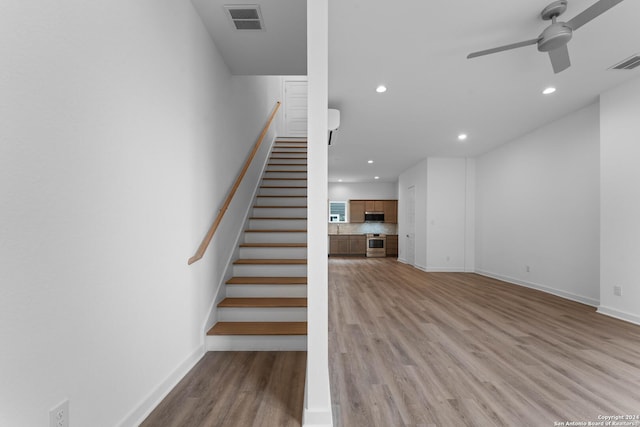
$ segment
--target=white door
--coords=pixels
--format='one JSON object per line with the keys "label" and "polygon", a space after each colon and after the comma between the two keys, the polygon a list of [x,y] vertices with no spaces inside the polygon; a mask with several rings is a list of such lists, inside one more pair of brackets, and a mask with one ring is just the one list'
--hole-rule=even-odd
{"label": "white door", "polygon": [[307,137],[307,81],[293,80],[285,80],[284,83],[284,136],[287,137]]}
{"label": "white door", "polygon": [[407,189],[407,196],[405,208],[406,216],[406,234],[404,238],[405,242],[406,255],[405,256],[407,264],[415,265],[415,186],[412,186]]}

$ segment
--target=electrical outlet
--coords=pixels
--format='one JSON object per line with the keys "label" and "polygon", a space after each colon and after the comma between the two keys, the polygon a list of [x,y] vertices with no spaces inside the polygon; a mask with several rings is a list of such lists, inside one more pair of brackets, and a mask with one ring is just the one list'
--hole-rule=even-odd
{"label": "electrical outlet", "polygon": [[525,266],[525,270],[528,274],[530,271],[530,266],[528,265]]}
{"label": "electrical outlet", "polygon": [[621,296],[622,294],[622,290],[621,286],[614,286],[613,291],[615,296]]}
{"label": "electrical outlet", "polygon": [[50,410],[50,427],[69,427],[69,400],[67,399]]}

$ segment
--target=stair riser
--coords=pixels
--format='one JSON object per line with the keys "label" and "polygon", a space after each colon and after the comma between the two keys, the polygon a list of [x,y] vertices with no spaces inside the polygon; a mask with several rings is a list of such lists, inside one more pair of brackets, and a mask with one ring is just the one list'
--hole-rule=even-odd
{"label": "stair riser", "polygon": [[284,219],[251,219],[249,222],[249,229],[292,229],[299,230],[307,228],[307,223],[306,219],[292,219],[288,220]]}
{"label": "stair riser", "polygon": [[269,163],[289,164],[296,165],[306,165],[307,161],[306,157],[290,157],[283,154],[275,154],[269,159]]}
{"label": "stair riser", "polygon": [[238,297],[236,298],[248,297],[258,298],[263,297],[268,298],[289,297],[293,298],[298,297],[307,297],[307,285],[226,285],[226,297]]}
{"label": "stair riser", "polygon": [[274,144],[273,149],[286,148],[300,148],[305,149],[307,148],[307,144],[306,142],[294,141],[290,141],[288,142],[278,142]]}
{"label": "stair riser", "polygon": [[255,206],[307,206],[307,196],[301,196],[299,197],[257,197]]}
{"label": "stair riser", "polygon": [[288,336],[239,336],[229,335],[227,336],[206,336],[205,340],[205,344],[207,351],[307,351],[307,336],[302,335]]}
{"label": "stair riser", "polygon": [[307,232],[244,232],[244,243],[306,243],[307,236]]}
{"label": "stair riser", "polygon": [[291,322],[306,321],[307,313],[306,307],[282,308],[245,308],[247,307],[235,308],[221,307],[218,311],[219,321],[238,322]]}
{"label": "stair riser", "polygon": [[270,157],[285,157],[295,159],[308,159],[308,154],[306,150],[298,149],[293,149],[295,148],[289,149],[285,148],[271,152]]}
{"label": "stair riser", "polygon": [[302,173],[298,172],[272,172],[266,171],[264,176],[268,178],[307,178],[307,176],[306,172]]}
{"label": "stair riser", "polygon": [[288,218],[295,217],[307,217],[307,208],[266,208],[254,207],[252,212],[252,216],[257,217],[269,217],[267,218],[282,217]]}
{"label": "stair riser", "polygon": [[268,179],[263,179],[261,185],[268,186],[307,186],[307,179],[295,179],[297,180],[280,179],[272,180]]}
{"label": "stair riser", "polygon": [[239,257],[242,259],[305,259],[307,256],[307,247],[293,248],[277,248],[271,247],[269,248],[241,247],[239,251]]}
{"label": "stair riser", "polygon": [[267,171],[302,171],[306,172],[307,170],[307,165],[293,164],[271,164],[267,165]]}
{"label": "stair riser", "polygon": [[307,196],[307,190],[306,186],[301,188],[259,188],[259,196],[281,196],[285,195],[302,196]]}
{"label": "stair riser", "polygon": [[307,265],[246,265],[233,265],[233,276],[248,276],[250,277],[263,276],[298,277],[307,275]]}

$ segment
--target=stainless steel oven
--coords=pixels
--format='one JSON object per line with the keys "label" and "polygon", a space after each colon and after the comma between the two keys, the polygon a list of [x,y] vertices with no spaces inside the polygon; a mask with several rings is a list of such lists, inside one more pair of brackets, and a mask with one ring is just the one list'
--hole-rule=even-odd
{"label": "stainless steel oven", "polygon": [[374,233],[375,234],[367,234],[367,244],[366,257],[386,257],[386,235]]}

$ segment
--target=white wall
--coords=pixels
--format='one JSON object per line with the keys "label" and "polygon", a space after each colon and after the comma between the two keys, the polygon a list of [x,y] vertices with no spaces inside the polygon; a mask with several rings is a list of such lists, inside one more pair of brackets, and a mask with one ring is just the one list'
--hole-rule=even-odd
{"label": "white wall", "polygon": [[[275,102],[272,80],[232,78],[189,1],[36,2],[9,0],[0,4],[0,115],[3,123],[0,129],[0,336],[0,426],[48,426],[48,409],[69,397],[72,426],[133,424],[202,354],[203,328],[229,245],[237,235],[233,221],[226,222],[204,259],[188,268],[186,261],[195,250]],[[237,120],[237,107],[256,103]],[[228,214],[233,219],[244,207],[234,206]]]}
{"label": "white wall", "polygon": [[474,163],[473,159],[447,158],[427,158],[426,246],[427,270],[432,271],[473,271],[472,259],[466,259],[473,252],[467,248],[473,247],[473,229],[469,228],[473,221],[467,222],[468,217],[473,219],[473,206],[467,206],[468,200],[467,194],[473,194],[473,169],[470,169],[471,173],[467,174],[467,168],[472,167]]}
{"label": "white wall", "polygon": [[474,271],[474,207],[473,203],[475,164],[474,159],[456,158],[427,158],[400,175],[398,186],[399,197],[398,208],[399,260],[410,263],[408,248],[407,209],[406,201],[409,187],[415,186],[415,257],[413,265],[427,271]]}
{"label": "white wall", "polygon": [[329,183],[328,191],[330,200],[335,201],[347,201],[352,199],[375,200],[394,200],[398,198],[398,182],[381,182],[379,183]]}
{"label": "white wall", "polygon": [[476,166],[476,268],[478,272],[543,290],[592,305],[597,305],[599,297],[599,125],[598,104],[582,109],[479,157]]}
{"label": "white wall", "polygon": [[407,195],[410,187],[414,187],[415,194],[414,255],[413,265],[426,270],[426,202],[427,180],[427,158],[402,173],[399,177],[398,184],[398,223],[399,249],[398,260],[407,263],[412,263],[410,258],[408,246],[410,241],[407,237],[410,231],[407,226],[407,218],[409,214],[407,210]]}
{"label": "white wall", "polygon": [[328,193],[327,185],[328,175],[328,155],[326,141],[328,94],[328,0],[307,0],[307,37],[308,101],[308,221],[309,225],[307,236],[308,315],[307,362],[305,396],[302,425],[305,427],[333,426],[329,377],[328,338],[328,249],[326,208]]}
{"label": "white wall", "polygon": [[[601,231],[600,312],[640,324],[640,170],[637,163],[640,158],[640,146],[637,141],[640,130],[640,78],[602,94],[600,100],[600,119],[601,213]],[[613,295],[614,286],[622,287],[622,296]]]}

